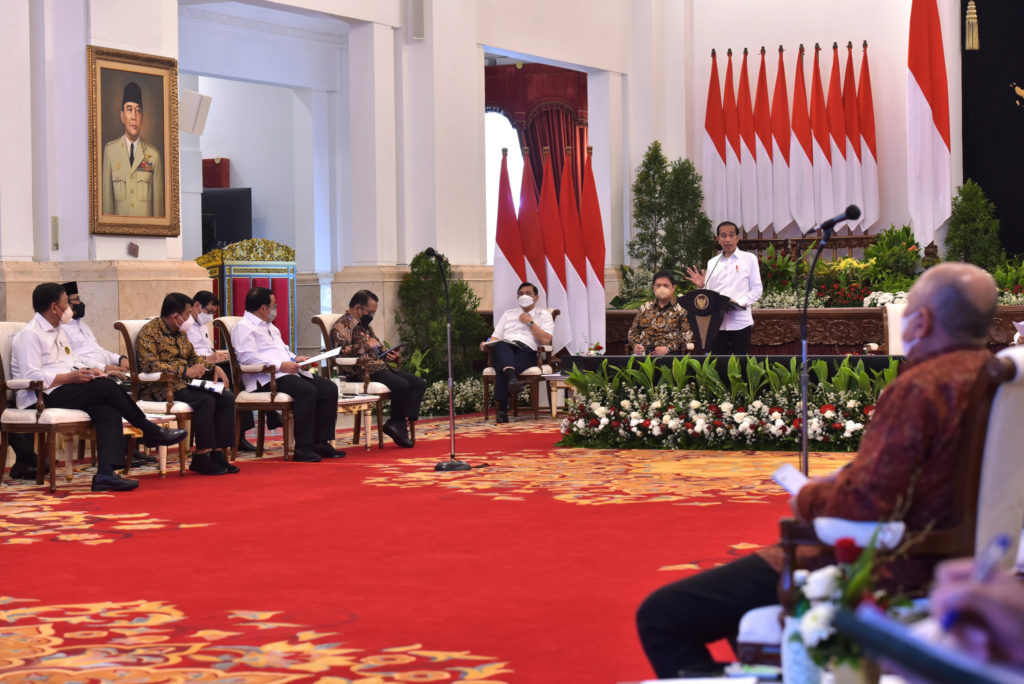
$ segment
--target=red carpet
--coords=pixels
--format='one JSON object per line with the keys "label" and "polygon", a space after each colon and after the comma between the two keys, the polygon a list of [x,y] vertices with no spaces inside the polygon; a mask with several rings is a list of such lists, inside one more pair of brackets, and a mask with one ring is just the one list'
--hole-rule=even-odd
{"label": "red carpet", "polygon": [[[52,496],[33,485],[4,485],[0,491],[3,580],[0,599],[0,682],[163,681],[378,683],[403,681],[544,682],[619,682],[651,676],[633,629],[633,610],[650,590],[700,568],[707,568],[773,540],[787,504],[766,476],[793,455],[698,452],[561,450],[550,446],[559,438],[553,423],[525,421],[498,428],[475,419],[459,422],[458,452],[473,464],[489,462],[492,466],[465,473],[434,473],[432,465],[448,455],[447,423],[420,424],[416,449],[351,449],[343,461],[307,465],[271,459],[241,462],[242,474],[213,477],[143,476],[140,490],[122,495],[90,494],[86,472]],[[820,458],[821,471],[833,470],[846,456]]]}

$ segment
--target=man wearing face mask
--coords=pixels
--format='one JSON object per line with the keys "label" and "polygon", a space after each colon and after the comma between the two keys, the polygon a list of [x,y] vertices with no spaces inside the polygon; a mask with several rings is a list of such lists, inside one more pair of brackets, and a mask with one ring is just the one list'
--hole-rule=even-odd
{"label": "man wearing face mask", "polygon": [[[339,458],[345,456],[345,452],[336,450],[330,443],[334,441],[337,416],[338,387],[332,381],[312,374],[297,365],[308,358],[304,356],[294,357],[284,343],[276,326],[272,323],[277,314],[276,296],[268,288],[254,287],[247,294],[245,300],[246,313],[232,331],[232,340],[239,365],[257,364],[276,366],[276,383],[278,390],[292,397],[293,405],[295,447],[292,460],[303,462],[320,462],[322,458]],[[244,375],[245,390],[252,392],[270,392],[270,373],[253,373]]]}
{"label": "man wearing face mask", "polygon": [[538,290],[532,283],[524,282],[517,288],[518,307],[506,310],[498,321],[490,337],[479,345],[482,351],[489,345],[493,345],[492,358],[496,372],[494,398],[498,405],[496,423],[509,423],[507,411],[509,396],[518,395],[522,387],[517,377],[520,372],[537,364],[537,348],[539,344],[546,345],[551,343],[554,326],[553,318],[547,310],[537,309]]}
{"label": "man wearing face mask", "polygon": [[102,368],[111,373],[128,373],[129,365],[127,357],[105,349],[99,344],[95,335],[84,319],[86,311],[86,305],[81,299],[78,288],[77,282],[71,281],[63,284],[73,315],[72,320],[64,324],[64,330],[73,350],[80,360],[93,367]]}
{"label": "man wearing face mask", "polygon": [[415,445],[410,436],[409,424],[418,420],[421,402],[426,389],[425,381],[415,375],[390,367],[387,362],[400,363],[401,357],[398,351],[391,351],[381,357],[381,344],[372,327],[372,321],[378,306],[378,297],[370,290],[360,290],[354,294],[350,300],[348,311],[336,322],[331,334],[334,345],[341,348],[341,355],[362,359],[361,367],[356,367],[350,374],[361,373],[363,367],[369,372],[371,381],[385,384],[390,390],[391,416],[382,429],[395,443],[404,448],[410,448]]}
{"label": "man wearing face mask", "polygon": [[[193,300],[183,293],[169,293],[164,299],[159,317],[151,320],[142,327],[136,339],[136,355],[140,373],[168,373],[177,377],[172,383],[173,399],[189,404],[193,409],[192,424],[195,436],[196,448],[189,469],[201,475],[217,475],[239,472],[239,468],[228,461],[225,453],[234,443],[234,396],[228,388],[219,393],[189,386],[190,381],[203,378],[228,384],[226,375],[222,369],[207,362],[196,353],[187,335],[188,329],[194,326],[190,311]],[[142,399],[160,401],[165,399],[166,385],[159,383],[143,385]]]}
{"label": "man wearing face mask", "polygon": [[636,355],[651,355],[684,354],[692,340],[692,333],[686,320],[685,312],[674,296],[675,281],[670,271],[660,271],[653,277],[653,285],[655,300],[643,304],[634,319],[627,336],[630,352]]}
{"label": "man wearing face mask", "polygon": [[[902,337],[909,367],[884,389],[865,429],[856,457],[836,474],[808,481],[790,502],[795,514],[806,522],[822,515],[862,521],[890,520],[898,507],[907,506],[901,519],[907,524],[909,537],[933,524],[940,528],[950,524],[959,441],[973,386],[984,363],[992,357],[987,348],[989,330],[996,310],[998,294],[992,275],[972,264],[945,262],[929,269],[915,282],[908,295]],[[772,546],[740,559],[660,588],[646,599],[637,613],[638,630],[647,656],[660,677],[677,677],[680,671],[701,672],[721,671],[704,645],[719,639],[735,637],[740,618],[748,609],[777,603],[777,588],[783,557],[781,546]],[[905,590],[919,589],[929,582],[937,557],[916,556],[895,561],[884,573],[899,580]],[[818,567],[833,561],[819,556],[819,550],[804,546],[798,553],[801,567]]]}
{"label": "man wearing face mask", "polygon": [[[12,378],[42,381],[45,407],[77,409],[89,414],[96,436],[98,466],[92,484],[92,491],[126,491],[138,487],[138,481],[123,478],[113,472],[122,463],[125,449],[122,418],[143,432],[143,442],[149,447],[175,445],[187,436],[187,430],[162,428],[150,422],[126,393],[99,368],[85,368],[71,347],[61,325],[71,320],[73,313],[64,290],[58,283],[44,283],[33,289],[32,300],[35,316],[14,338],[12,345],[11,370]],[[28,408],[36,404],[35,390],[19,390],[16,397],[17,408]]]}

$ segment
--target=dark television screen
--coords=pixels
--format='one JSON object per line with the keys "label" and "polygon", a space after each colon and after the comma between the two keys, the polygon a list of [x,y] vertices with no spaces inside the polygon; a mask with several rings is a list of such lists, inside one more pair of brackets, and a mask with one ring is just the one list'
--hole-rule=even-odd
{"label": "dark television screen", "polygon": [[204,253],[216,248],[252,237],[252,219],[251,188],[205,188],[202,193],[202,248]]}

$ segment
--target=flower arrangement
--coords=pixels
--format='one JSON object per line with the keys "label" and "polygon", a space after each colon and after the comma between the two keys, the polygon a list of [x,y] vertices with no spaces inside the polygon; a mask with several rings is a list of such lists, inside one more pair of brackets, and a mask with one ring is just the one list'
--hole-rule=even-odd
{"label": "flower arrangement", "polygon": [[879,307],[888,305],[906,303],[907,292],[885,292],[875,291],[864,298],[863,307]]}
{"label": "flower arrangement", "polygon": [[[784,291],[765,292],[762,296],[752,307],[756,308],[770,309],[803,308],[804,292],[801,288]],[[826,306],[827,298],[820,297],[817,291],[812,290],[808,299],[808,308],[821,308]]]}
{"label": "flower arrangement", "polygon": [[600,356],[604,354],[605,350],[603,346],[600,342],[596,342],[588,345],[583,355],[586,356]]}
{"label": "flower arrangement", "polygon": [[822,284],[818,286],[817,291],[819,298],[826,299],[826,307],[858,307],[863,306],[864,299],[872,293],[869,287],[858,282],[852,282],[844,285],[839,282],[834,282],[830,284]]}

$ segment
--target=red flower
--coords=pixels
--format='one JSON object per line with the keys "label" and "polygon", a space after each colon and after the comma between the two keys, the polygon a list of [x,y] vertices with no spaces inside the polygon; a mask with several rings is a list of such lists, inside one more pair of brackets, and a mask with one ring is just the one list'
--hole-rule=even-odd
{"label": "red flower", "polygon": [[834,422],[832,425],[833,430],[834,429],[839,430],[843,429],[843,424],[838,422]]}
{"label": "red flower", "polygon": [[723,422],[721,420],[717,420],[717,419],[713,421],[713,425],[716,427],[721,427],[723,426]]}
{"label": "red flower", "polygon": [[919,250],[916,244],[909,247],[908,246],[908,251],[909,251],[915,252]]}
{"label": "red flower", "polygon": [[693,422],[692,422],[686,421],[688,422],[684,422],[684,425],[687,429],[692,430],[695,426]]}
{"label": "red flower", "polygon": [[611,422],[612,429],[613,428],[618,428],[621,426],[621,422],[617,420]]}
{"label": "red flower", "polygon": [[861,549],[857,547],[853,539],[846,537],[837,540],[834,549],[835,555],[837,562],[849,564],[855,562],[861,553]]}
{"label": "red flower", "polygon": [[735,413],[745,413],[747,412],[747,408],[745,407],[741,407],[734,410]]}
{"label": "red flower", "polygon": [[718,406],[713,404],[709,404],[708,408],[709,412],[718,414],[719,410]]}
{"label": "red flower", "polygon": [[600,425],[600,421],[596,418],[592,418],[589,422],[589,426],[592,427],[597,427]]}
{"label": "red flower", "polygon": [[769,415],[773,413],[777,412],[781,414],[783,411],[782,407],[772,406],[769,410]]}
{"label": "red flower", "polygon": [[835,410],[835,406],[831,404],[826,404],[821,407],[820,412],[823,416],[827,411],[833,411]]}
{"label": "red flower", "polygon": [[650,428],[651,422],[650,420],[644,420],[642,423],[642,427],[646,429]]}
{"label": "red flower", "polygon": [[801,425],[801,418],[795,418],[792,425],[793,429],[800,429]]}
{"label": "red flower", "polygon": [[874,410],[874,406],[872,405],[868,405],[864,407],[863,412],[864,416],[869,416]]}

